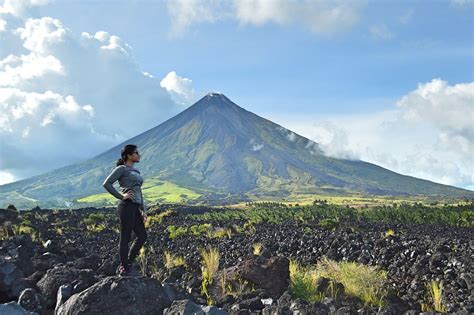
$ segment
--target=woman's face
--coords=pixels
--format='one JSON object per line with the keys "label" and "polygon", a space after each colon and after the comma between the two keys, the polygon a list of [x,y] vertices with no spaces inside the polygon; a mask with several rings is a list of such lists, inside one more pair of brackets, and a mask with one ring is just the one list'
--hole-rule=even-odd
{"label": "woman's face", "polygon": [[131,155],[129,154],[128,156],[131,161],[135,163],[135,162],[139,162],[140,160],[140,155],[138,149],[139,148],[135,149],[133,153]]}

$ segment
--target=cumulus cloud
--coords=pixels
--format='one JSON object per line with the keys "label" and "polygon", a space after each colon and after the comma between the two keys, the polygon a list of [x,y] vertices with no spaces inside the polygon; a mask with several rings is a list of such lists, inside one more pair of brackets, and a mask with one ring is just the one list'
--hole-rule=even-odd
{"label": "cumulus cloud", "polygon": [[17,180],[86,159],[161,123],[182,109],[182,103],[175,103],[176,93],[192,92],[191,80],[176,75],[175,87],[161,88],[159,79],[141,70],[133,55],[133,49],[120,38],[104,31],[93,33],[74,33],[57,19],[50,17],[30,18],[35,6],[45,1],[7,1],[0,8],[0,19],[5,20],[0,53],[0,145],[2,152],[0,159],[0,180],[4,183],[13,179]]}
{"label": "cumulus cloud", "polygon": [[1,185],[15,181],[15,176],[9,172],[4,170],[0,170],[0,185]]}
{"label": "cumulus cloud", "polygon": [[187,78],[182,77],[177,75],[175,71],[171,71],[161,80],[160,85],[168,91],[173,99],[177,104],[185,105],[189,105],[196,101],[196,97],[194,89],[192,85],[192,80]]}
{"label": "cumulus cloud", "polygon": [[11,15],[19,18],[32,15],[36,7],[46,4],[50,1],[47,0],[4,0],[0,7],[0,14],[5,15]]}
{"label": "cumulus cloud", "polygon": [[321,118],[316,122],[306,121],[302,117],[295,121],[287,120],[284,125],[318,143],[326,155],[341,158],[359,159],[373,163],[400,173],[451,185],[472,189],[474,185],[474,83],[462,83],[451,85],[440,79],[435,79],[429,82],[419,84],[416,89],[399,98],[394,109],[371,114],[336,116]]}
{"label": "cumulus cloud", "polygon": [[457,147],[459,151],[465,154],[471,153],[474,157],[474,83],[463,83],[449,86],[447,82],[440,79],[434,79],[429,83],[419,84],[417,89],[402,97],[397,103],[401,110],[402,115],[405,120],[414,123],[425,122],[437,127],[440,131],[438,138],[441,144],[450,147],[452,143]]}
{"label": "cumulus cloud", "polygon": [[299,25],[316,34],[331,34],[348,29],[358,21],[360,11],[365,5],[367,1],[317,0],[308,0],[296,1],[276,0],[272,1],[262,0],[207,1],[194,0],[190,1],[181,0],[168,2],[168,10],[172,23],[172,35],[182,35],[192,24],[205,23],[212,23],[224,20],[235,20],[241,25],[252,25],[257,26],[269,23],[281,25]]}

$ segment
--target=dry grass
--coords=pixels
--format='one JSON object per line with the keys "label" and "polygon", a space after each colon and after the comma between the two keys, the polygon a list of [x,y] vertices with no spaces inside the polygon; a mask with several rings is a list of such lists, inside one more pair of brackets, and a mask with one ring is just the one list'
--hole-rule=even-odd
{"label": "dry grass", "polygon": [[220,255],[218,249],[211,248],[208,250],[204,249],[200,249],[202,278],[201,291],[207,298],[208,305],[212,305],[213,303],[212,297],[210,295],[208,289],[209,285],[211,285],[215,276],[219,269]]}
{"label": "dry grass", "polygon": [[185,266],[186,264],[185,259],[181,256],[174,255],[174,254],[167,251],[164,251],[163,256],[163,260],[164,266],[168,269],[170,269],[181,266]]}
{"label": "dry grass", "polygon": [[391,236],[395,236],[396,233],[395,232],[393,229],[388,229],[390,230],[387,230],[384,237],[387,238]]}
{"label": "dry grass", "polygon": [[176,214],[176,212],[172,210],[167,210],[158,214],[152,215],[148,215],[145,224],[145,228],[148,228],[156,224],[160,224],[164,218]]}
{"label": "dry grass", "polygon": [[422,311],[427,312],[439,312],[443,313],[447,312],[446,306],[444,305],[443,292],[443,285],[442,281],[437,281],[433,280],[426,284],[427,292],[428,290],[429,302],[427,303],[422,303]]}
{"label": "dry grass", "polygon": [[[382,306],[386,293],[384,289],[384,283],[386,279],[386,272],[378,270],[374,267],[351,262],[338,262],[324,258],[319,261],[315,267],[303,268],[294,261],[290,261],[290,290],[294,296],[310,301],[319,301],[322,297],[327,296],[336,297],[338,293],[335,290],[335,283],[339,282],[343,284],[345,289],[345,294],[358,297],[367,305]],[[316,292],[317,281],[321,277],[329,278],[331,280],[328,292]]]}
{"label": "dry grass", "polygon": [[262,244],[260,243],[256,243],[252,245],[253,251],[253,255],[258,256],[261,254],[262,246]]}

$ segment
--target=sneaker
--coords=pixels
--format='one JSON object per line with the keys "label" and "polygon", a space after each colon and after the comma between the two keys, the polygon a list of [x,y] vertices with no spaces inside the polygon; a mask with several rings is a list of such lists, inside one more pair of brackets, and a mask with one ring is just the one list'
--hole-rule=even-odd
{"label": "sneaker", "polygon": [[118,269],[118,272],[120,276],[126,276],[130,274],[130,268],[126,268],[125,266],[121,265],[120,265]]}

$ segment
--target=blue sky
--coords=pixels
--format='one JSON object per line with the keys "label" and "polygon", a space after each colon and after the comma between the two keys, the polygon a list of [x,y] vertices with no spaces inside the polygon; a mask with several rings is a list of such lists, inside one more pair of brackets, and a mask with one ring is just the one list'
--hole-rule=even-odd
{"label": "blue sky", "polygon": [[[43,14],[58,18],[67,26],[73,29],[94,33],[98,30],[105,30],[120,37],[133,47],[134,54],[144,71],[161,77],[171,70],[193,79],[195,90],[203,94],[211,90],[223,91],[237,101],[241,100],[254,110],[286,112],[289,105],[298,111],[312,113],[345,113],[385,109],[393,106],[393,101],[414,88],[419,83],[440,77],[452,84],[473,81],[473,8],[457,6],[448,1],[371,1],[360,10],[360,21],[349,29],[335,34],[315,34],[299,25],[282,26],[269,23],[261,26],[241,25],[233,20],[193,25],[178,36],[169,36],[172,22],[165,2],[153,3],[149,1],[122,1],[118,3],[110,1],[74,1],[53,3],[40,9]],[[371,35],[370,28],[385,26],[392,37],[385,39]]]}
{"label": "blue sky", "polygon": [[[474,2],[461,0],[449,1],[264,1],[260,0],[238,1],[46,1],[40,6],[25,1],[20,5],[3,0],[0,18],[7,22],[1,37],[0,57],[30,55],[35,58],[51,56],[52,66],[57,65],[57,71],[43,70],[33,75],[26,70],[17,75],[15,84],[0,83],[7,105],[4,109],[13,111],[14,105],[32,95],[45,118],[33,122],[22,116],[21,129],[5,128],[0,136],[4,148],[20,151],[21,162],[14,163],[5,158],[0,165],[0,183],[16,180],[84,159],[73,150],[61,152],[52,163],[43,150],[48,146],[25,149],[36,122],[38,132],[49,134],[51,147],[67,140],[82,128],[89,130],[89,136],[76,143],[88,147],[86,153],[92,156],[167,119],[210,91],[221,91],[239,105],[320,143],[329,155],[361,159],[378,164],[398,172],[470,189],[474,188],[473,144],[474,130],[473,103],[474,49],[473,30]],[[128,100],[136,100],[149,115],[140,129],[114,130],[105,121],[110,110],[124,110],[131,105],[112,93],[131,84]],[[61,116],[57,111],[66,100],[70,95],[88,123],[72,128],[68,123],[68,115]],[[27,163],[35,151],[35,156],[44,156],[43,167],[21,167],[20,163]],[[97,42],[110,44],[108,51],[123,54],[103,56],[97,53]],[[103,72],[94,89],[94,75],[88,72],[103,67]],[[14,74],[5,67],[14,63],[4,62],[0,71],[7,79]],[[7,141],[15,131],[23,142],[17,144]],[[56,93],[45,102],[40,96],[49,90]],[[64,139],[55,133],[70,135]],[[161,81],[171,72],[170,80]]]}

